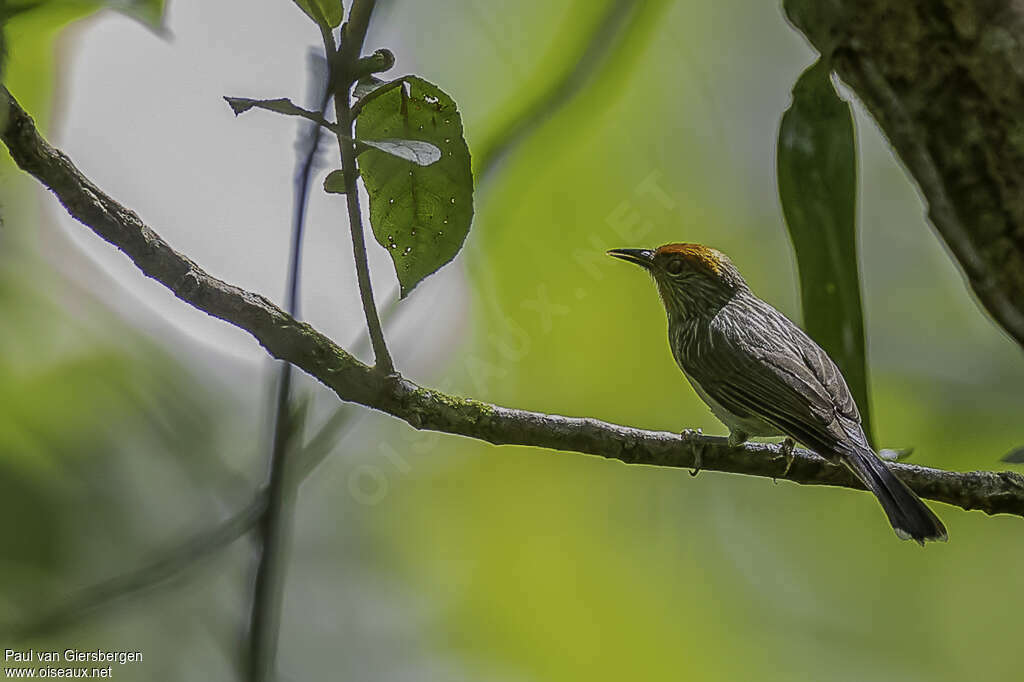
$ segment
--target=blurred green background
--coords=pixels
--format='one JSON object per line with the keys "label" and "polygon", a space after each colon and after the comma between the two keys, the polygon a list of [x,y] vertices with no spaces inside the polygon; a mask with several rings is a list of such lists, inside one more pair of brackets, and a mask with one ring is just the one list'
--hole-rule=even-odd
{"label": "blurred green background", "polygon": [[[1021,521],[933,505],[950,530],[949,544],[922,548],[897,541],[875,502],[862,493],[711,473],[699,476],[529,448],[495,447],[414,430],[359,409],[335,452],[301,488],[286,587],[280,658],[282,679],[493,680],[907,680],[1016,679],[1023,551]],[[667,347],[663,310],[647,277],[602,255],[605,249],[697,240],[727,252],[759,295],[798,319],[797,278],[774,188],[775,133],[794,79],[815,56],[772,3],[560,0],[514,2],[382,2],[367,44],[395,50],[401,72],[414,71],[444,87],[459,102],[477,169],[477,214],[466,246],[446,277],[435,276],[400,306],[394,345],[416,334],[401,319],[453,304],[466,319],[457,338],[417,339],[432,355],[410,371],[419,382],[504,405],[599,418],[650,429],[724,431],[678,373]],[[240,508],[264,471],[264,408],[251,398],[267,367],[236,381],[209,377],[210,358],[162,344],[158,334],[114,315],[41,254],[32,226],[59,208],[11,171],[5,156],[0,347],[0,534],[0,623],[30,623],[82,587],[129,569]],[[998,469],[1000,456],[1024,442],[1024,357],[981,312],[927,221],[914,188],[870,119],[857,109],[861,161],[860,240],[875,430],[880,446],[915,448],[914,463],[951,469]],[[233,679],[254,556],[244,539],[141,595],[51,623],[26,640],[0,629],[0,647],[142,649],[146,662],[114,671],[116,679]],[[41,29],[12,27],[10,88],[44,124],[72,52],[48,69],[53,47]],[[480,168],[524,110],[575,69],[581,54],[587,57],[568,93],[518,135],[491,166]],[[329,395],[311,385],[321,413],[336,408]],[[295,83],[270,83],[270,91],[295,91]]]}

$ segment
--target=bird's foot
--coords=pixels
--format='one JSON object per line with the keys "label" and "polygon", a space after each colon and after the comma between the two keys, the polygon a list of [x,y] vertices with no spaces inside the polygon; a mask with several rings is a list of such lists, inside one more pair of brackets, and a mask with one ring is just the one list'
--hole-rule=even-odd
{"label": "bird's foot", "polygon": [[[701,470],[702,464],[702,455],[705,446],[703,442],[697,441],[694,445],[694,467],[690,472],[691,477],[697,476]],[[685,429],[680,433],[684,440],[689,440],[698,438],[702,436],[702,429]]]}
{"label": "bird's foot", "polygon": [[786,460],[786,465],[782,475],[783,479],[787,476],[795,459],[794,453],[795,441],[787,436],[781,445],[781,452]]}
{"label": "bird's foot", "polygon": [[749,436],[746,432],[731,429],[727,441],[730,448],[737,448],[748,440]]}

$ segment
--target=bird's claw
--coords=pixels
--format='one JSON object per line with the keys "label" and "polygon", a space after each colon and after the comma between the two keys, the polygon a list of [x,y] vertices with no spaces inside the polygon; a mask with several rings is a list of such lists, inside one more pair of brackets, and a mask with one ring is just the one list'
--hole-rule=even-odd
{"label": "bird's claw", "polygon": [[700,473],[702,465],[702,457],[703,445],[696,447],[694,460],[695,462],[695,468],[691,469],[689,473],[690,477],[696,477]]}
{"label": "bird's claw", "polygon": [[[694,446],[694,468],[689,471],[690,477],[695,477],[700,473],[702,466],[702,455],[704,448],[704,443],[698,441]],[[703,436],[702,431],[699,427],[698,429],[686,429],[681,432],[681,436],[685,439],[691,439]]]}
{"label": "bird's claw", "polygon": [[783,479],[787,476],[795,459],[794,452],[795,442],[792,438],[786,437],[781,446],[781,452],[786,460],[786,465],[782,475]]}

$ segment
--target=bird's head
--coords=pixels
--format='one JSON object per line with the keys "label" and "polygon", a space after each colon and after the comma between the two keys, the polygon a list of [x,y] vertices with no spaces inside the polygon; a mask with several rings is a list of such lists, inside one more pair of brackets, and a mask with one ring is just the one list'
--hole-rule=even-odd
{"label": "bird's head", "polygon": [[700,315],[713,315],[738,291],[746,288],[745,280],[726,255],[715,249],[693,243],[676,243],[664,245],[655,249],[614,249],[607,252],[611,256],[639,265],[647,270],[654,279],[663,302],[670,316],[674,314],[684,318]]}

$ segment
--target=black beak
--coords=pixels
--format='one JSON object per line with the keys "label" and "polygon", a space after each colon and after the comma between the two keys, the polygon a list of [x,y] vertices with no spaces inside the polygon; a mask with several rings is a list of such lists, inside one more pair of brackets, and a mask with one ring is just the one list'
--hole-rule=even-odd
{"label": "black beak", "polygon": [[608,255],[639,265],[646,269],[650,270],[653,264],[654,251],[645,249],[614,249],[607,251]]}

